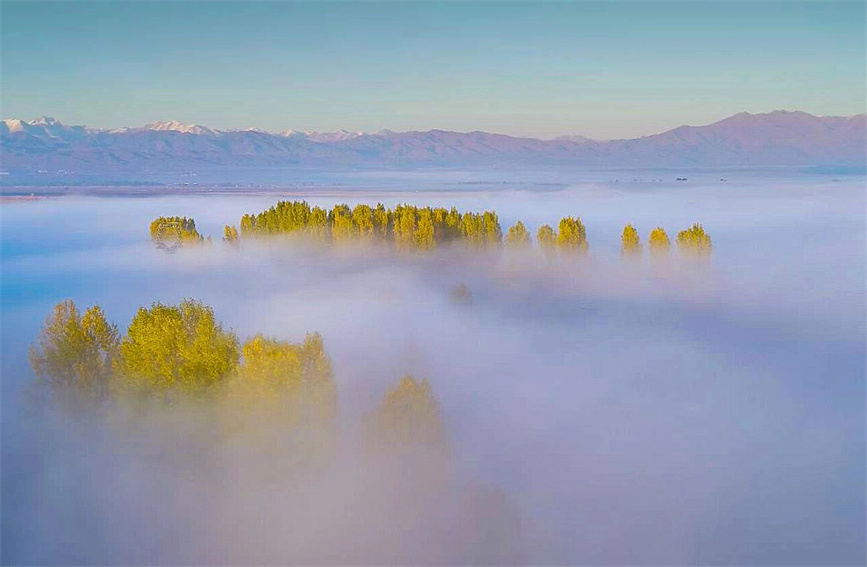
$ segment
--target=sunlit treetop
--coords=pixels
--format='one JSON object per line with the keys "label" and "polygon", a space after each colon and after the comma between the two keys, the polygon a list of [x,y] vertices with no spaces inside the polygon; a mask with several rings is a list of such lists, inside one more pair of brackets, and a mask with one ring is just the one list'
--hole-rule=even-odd
{"label": "sunlit treetop", "polygon": [[194,219],[185,217],[159,217],[150,223],[150,236],[152,241],[160,248],[168,250],[172,250],[185,245],[196,244],[200,244],[204,242],[204,237],[198,233]]}
{"label": "sunlit treetop", "polygon": [[47,318],[35,344],[31,347],[30,360],[36,374],[55,394],[71,394],[92,400],[102,400],[109,394],[109,384],[113,364],[118,354],[119,342],[117,327],[108,322],[100,306],[89,307],[82,317],[73,301],[67,300],[58,304]]}
{"label": "sunlit treetop", "polygon": [[575,251],[582,252],[586,252],[588,248],[586,230],[580,218],[564,217],[559,224],[557,238],[557,245],[560,250],[571,252]]}
{"label": "sunlit treetop", "polygon": [[236,368],[240,355],[237,337],[230,331],[226,331],[216,320],[212,309],[198,301],[187,299],[176,306],[155,303],[149,308],[140,308],[134,317],[121,344],[118,371],[131,383],[152,391],[178,391],[186,393],[200,392],[217,383]]}
{"label": "sunlit treetop", "polygon": [[434,397],[430,384],[427,380],[419,381],[407,374],[397,384],[387,391],[379,407],[369,416],[366,433],[369,441],[374,446],[381,449],[422,448],[441,450],[445,444],[445,431],[438,404]]}
{"label": "sunlit treetop", "polygon": [[510,227],[505,238],[506,245],[516,248],[525,248],[530,246],[531,242],[530,236],[525,226],[521,221],[517,221],[516,224]]}
{"label": "sunlit treetop", "polygon": [[636,228],[630,224],[627,224],[624,228],[622,234],[621,254],[626,257],[637,257],[641,255],[642,249],[640,239],[640,237]]}
{"label": "sunlit treetop", "polygon": [[658,226],[651,231],[649,239],[649,246],[651,254],[656,255],[665,255],[669,254],[671,245],[669,238],[665,230]]}
{"label": "sunlit treetop", "polygon": [[678,247],[681,252],[687,255],[698,256],[706,256],[710,254],[712,250],[712,245],[710,237],[704,230],[701,224],[696,223],[689,228],[678,233],[677,238]]}

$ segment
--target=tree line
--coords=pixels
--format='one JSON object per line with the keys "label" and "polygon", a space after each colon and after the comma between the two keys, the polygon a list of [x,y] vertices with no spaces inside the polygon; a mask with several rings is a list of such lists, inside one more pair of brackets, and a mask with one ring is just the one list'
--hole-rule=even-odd
{"label": "tree line", "polygon": [[[695,223],[690,227],[679,232],[676,240],[679,252],[684,256],[705,257],[711,253],[712,249],[711,238],[705,231],[701,224]],[[639,258],[643,253],[643,247],[639,233],[633,225],[627,224],[623,230],[621,238],[621,254],[628,258]],[[656,227],[649,233],[649,250],[652,257],[666,256],[670,254],[671,242],[667,233],[662,227]]]}
{"label": "tree line", "polygon": [[[46,320],[30,352],[30,360],[40,386],[65,406],[77,408],[131,401],[171,404],[193,400],[222,400],[233,409],[232,429],[246,426],[251,416],[275,418],[287,430],[327,431],[335,429],[337,416],[337,391],[331,363],[320,334],[313,332],[297,343],[256,334],[243,342],[216,319],[212,308],[196,300],[187,299],[174,306],[158,302],[138,310],[123,336],[99,306],[93,305],[82,313],[71,299],[57,304]],[[429,383],[407,375],[385,394],[383,401],[365,420],[365,433],[370,446],[440,445],[445,442],[444,430],[437,403]]]}
{"label": "tree line", "polygon": [[[380,203],[374,206],[359,204],[352,208],[345,204],[337,204],[328,211],[303,201],[282,201],[260,213],[242,215],[239,229],[232,225],[225,225],[223,240],[233,245],[242,237],[295,234],[337,242],[362,241],[380,241],[392,243],[403,250],[430,250],[448,242],[464,242],[478,247],[505,246],[515,249],[529,249],[533,243],[530,233],[523,222],[518,221],[503,234],[497,213],[493,211],[476,212],[466,211],[462,213],[455,208],[403,205],[390,209]],[[580,253],[590,250],[586,228],[580,217],[566,216],[554,227],[545,223],[537,229],[535,237],[538,248],[549,255],[555,252]],[[201,243],[203,239],[196,230],[194,220],[183,217],[160,217],[151,223],[151,237],[159,246],[172,248],[165,243]],[[699,223],[677,233],[676,243],[681,254],[693,256],[708,256],[712,249],[711,239]],[[639,233],[633,225],[627,224],[623,229],[621,251],[623,256],[633,258],[641,256],[643,247]],[[652,255],[669,254],[671,242],[664,228],[658,227],[649,233],[649,248]]]}

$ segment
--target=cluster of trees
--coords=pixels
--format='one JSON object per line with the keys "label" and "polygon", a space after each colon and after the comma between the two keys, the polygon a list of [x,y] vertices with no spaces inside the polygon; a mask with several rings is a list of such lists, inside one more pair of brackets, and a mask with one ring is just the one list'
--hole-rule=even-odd
{"label": "cluster of trees", "polygon": [[197,244],[202,244],[204,240],[203,236],[197,231],[194,219],[185,217],[163,217],[162,216],[153,220],[150,225],[150,235],[151,239],[158,247],[166,249],[174,249],[184,245]]}
{"label": "cluster of trees", "polygon": [[[679,232],[677,236],[678,250],[686,256],[706,256],[711,253],[712,247],[710,236],[706,233],[701,225],[696,223],[689,228]],[[629,223],[623,229],[621,241],[621,252],[624,257],[636,258],[641,256],[643,251],[640,237],[636,228]],[[649,236],[649,248],[652,256],[664,256],[670,254],[671,242],[664,228],[658,227],[652,230]]]}
{"label": "cluster of trees", "polygon": [[[360,204],[352,208],[345,204],[337,204],[329,212],[319,207],[310,207],[306,201],[282,201],[269,209],[257,214],[245,214],[240,221],[240,235],[302,233],[318,237],[327,237],[334,241],[341,241],[373,239],[393,241],[401,248],[431,249],[442,243],[455,240],[463,240],[477,245],[498,244],[502,241],[502,233],[497,215],[493,210],[480,213],[467,212],[461,213],[454,207],[450,209],[399,205],[392,210],[380,203],[373,207],[366,204]],[[226,227],[227,237],[230,229],[237,233],[233,227]]]}
{"label": "cluster of trees", "polygon": [[[337,204],[330,210],[310,206],[306,201],[282,201],[259,214],[244,214],[239,229],[229,224],[224,227],[224,242],[237,243],[240,236],[248,236],[296,233],[334,241],[375,240],[393,242],[401,249],[430,250],[445,242],[462,241],[478,246],[497,246],[504,242],[509,248],[526,249],[532,246],[531,236],[523,222],[518,221],[503,235],[496,211],[460,213],[454,206],[450,209],[399,205],[392,210],[380,203],[375,206],[360,204],[352,208],[345,204]],[[548,224],[541,225],[536,234],[537,245],[546,253],[563,252],[587,252],[589,248],[585,227],[580,218],[568,216],[560,220],[556,230]],[[196,229],[194,220],[183,217],[159,217],[150,224],[151,238],[161,247],[171,249],[187,243],[201,243],[203,239]],[[712,249],[711,240],[700,224],[694,224],[689,228],[678,233],[677,242],[680,252],[692,256],[708,256]],[[638,258],[644,251],[639,233],[633,225],[628,224],[623,228],[621,252],[623,257]],[[657,227],[648,235],[651,255],[670,254],[671,242],[664,228]]]}
{"label": "cluster of trees", "polygon": [[[217,320],[211,307],[189,298],[176,305],[155,304],[138,309],[124,336],[97,305],[81,313],[73,301],[60,302],[47,318],[29,355],[40,384],[61,401],[74,407],[113,402],[119,399],[173,403],[184,400],[224,400],[243,419],[232,422],[234,430],[247,423],[242,416],[279,417],[279,423],[289,431],[299,429],[324,431],[335,427],[337,416],[337,393],[331,362],[319,333],[308,334],[300,344],[256,334],[241,344],[237,336]],[[440,444],[444,442],[443,423],[429,383],[406,376],[386,395],[382,403],[367,419],[367,429],[387,446]]]}

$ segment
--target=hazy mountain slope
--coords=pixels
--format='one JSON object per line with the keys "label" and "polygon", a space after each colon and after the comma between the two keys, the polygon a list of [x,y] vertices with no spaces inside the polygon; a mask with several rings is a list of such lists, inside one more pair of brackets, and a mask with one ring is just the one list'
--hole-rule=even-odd
{"label": "hazy mountain slope", "polygon": [[802,112],[777,111],[766,114],[741,113],[706,126],[684,126],[656,135],[629,140],[595,141],[578,136],[544,140],[478,132],[462,133],[438,130],[366,134],[343,131],[327,133],[287,131],[278,135],[257,130],[219,131],[204,126],[167,122],[153,123],[141,128],[96,130],[78,126],[68,127],[49,117],[31,121],[8,119],[0,122],[0,167],[7,172],[33,173],[40,170],[141,176],[153,172],[235,167],[371,167],[380,168],[438,166],[508,165],[568,165],[642,167],[778,165],[812,165],[863,166],[865,162],[865,115],[846,117],[818,117]]}

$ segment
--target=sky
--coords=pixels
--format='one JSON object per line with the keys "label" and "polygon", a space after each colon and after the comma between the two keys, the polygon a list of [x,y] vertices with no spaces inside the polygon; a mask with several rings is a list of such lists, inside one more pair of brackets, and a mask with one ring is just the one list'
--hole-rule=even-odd
{"label": "sky", "polygon": [[205,2],[4,2],[0,3],[2,116],[29,119],[48,114],[65,123],[111,128],[173,119],[223,129],[255,127],[270,131],[295,130],[480,130],[539,138],[575,134],[603,139],[645,136],[684,124],[706,124],[742,111],[801,110],[819,115],[849,115],[865,112],[865,2],[551,2],[543,3]]}

